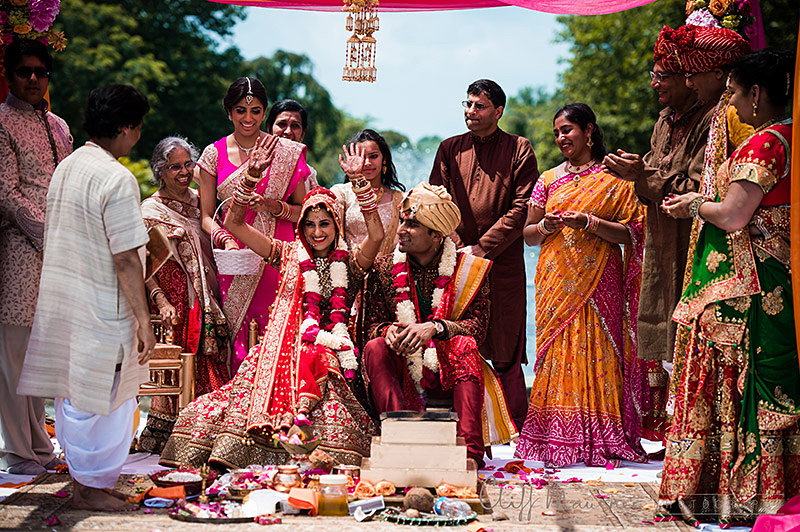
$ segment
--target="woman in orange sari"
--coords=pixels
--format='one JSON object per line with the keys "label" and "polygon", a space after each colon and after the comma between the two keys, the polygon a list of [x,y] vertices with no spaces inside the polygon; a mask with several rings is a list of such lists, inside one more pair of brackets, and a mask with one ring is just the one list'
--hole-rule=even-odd
{"label": "woman in orange sari", "polygon": [[623,460],[646,462],[646,456],[640,444],[642,414],[647,391],[646,370],[636,355],[635,331],[641,266],[643,215],[632,185],[605,173],[600,164],[606,151],[593,111],[583,103],[572,103],[558,111],[554,119],[554,137],[566,160],[540,176],[531,198],[524,236],[527,245],[541,245],[536,275],[536,321],[537,347],[536,372],[527,416],[516,450],[516,456],[558,466],[582,462],[590,466],[603,466]]}

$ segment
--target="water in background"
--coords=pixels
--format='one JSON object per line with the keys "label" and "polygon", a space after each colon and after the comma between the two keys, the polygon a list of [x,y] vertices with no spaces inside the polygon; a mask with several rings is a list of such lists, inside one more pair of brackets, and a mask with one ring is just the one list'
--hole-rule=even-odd
{"label": "water in background", "polygon": [[[428,180],[438,145],[427,143],[418,147],[404,143],[400,146],[392,149],[392,157],[397,170],[400,181],[409,189],[421,182]],[[539,254],[539,247],[525,247],[525,252],[527,296],[527,305],[526,350],[530,364],[522,367],[529,387],[533,379],[533,364],[535,357],[535,325],[534,276]]]}

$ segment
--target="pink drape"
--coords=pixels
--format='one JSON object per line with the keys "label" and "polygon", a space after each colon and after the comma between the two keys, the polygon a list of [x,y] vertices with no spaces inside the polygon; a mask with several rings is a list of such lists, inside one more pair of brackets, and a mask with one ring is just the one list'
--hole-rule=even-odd
{"label": "pink drape", "polygon": [[[471,9],[495,7],[514,6],[555,14],[596,15],[617,12],[651,3],[656,0],[381,0],[378,9],[383,12],[400,11],[429,11]],[[208,0],[213,2],[241,5],[277,8],[341,12],[342,0]]]}

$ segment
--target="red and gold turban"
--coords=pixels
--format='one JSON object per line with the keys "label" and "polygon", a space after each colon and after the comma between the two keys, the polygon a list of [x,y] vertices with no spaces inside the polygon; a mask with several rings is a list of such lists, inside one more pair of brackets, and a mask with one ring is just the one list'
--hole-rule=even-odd
{"label": "red and gold turban", "polygon": [[750,45],[747,40],[734,31],[724,28],[717,28],[688,25],[678,29],[685,35],[680,44],[678,51],[680,61],[687,72],[706,72],[732,64],[738,60],[750,51]]}
{"label": "red and gold turban", "polygon": [[665,71],[673,73],[685,71],[678,56],[679,42],[681,34],[677,31],[665,25],[660,32],[655,45],[653,58],[654,62],[660,62]]}

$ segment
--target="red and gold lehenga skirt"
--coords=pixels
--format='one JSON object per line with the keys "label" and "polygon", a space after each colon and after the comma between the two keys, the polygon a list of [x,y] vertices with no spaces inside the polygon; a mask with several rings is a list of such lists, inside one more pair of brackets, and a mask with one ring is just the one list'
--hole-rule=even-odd
{"label": "red and gold lehenga skirt", "polygon": [[223,387],[193,401],[181,413],[174,430],[162,453],[160,463],[168,466],[214,464],[236,469],[252,464],[284,464],[291,458],[273,439],[274,432],[291,427],[296,414],[305,414],[310,419],[313,433],[324,441],[319,447],[339,463],[359,465],[363,456],[368,455],[374,426],[369,416],[353,394],[341,372],[337,356],[331,349],[301,341],[299,331],[302,315],[302,281],[295,244],[283,246],[281,273],[278,294],[265,335],[260,345],[250,351],[233,379]]}

